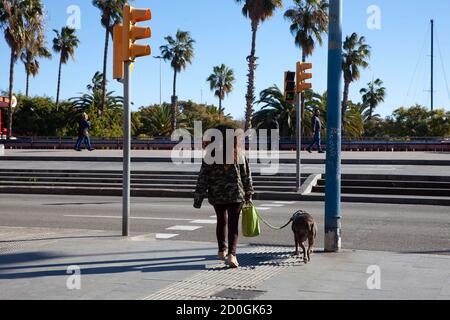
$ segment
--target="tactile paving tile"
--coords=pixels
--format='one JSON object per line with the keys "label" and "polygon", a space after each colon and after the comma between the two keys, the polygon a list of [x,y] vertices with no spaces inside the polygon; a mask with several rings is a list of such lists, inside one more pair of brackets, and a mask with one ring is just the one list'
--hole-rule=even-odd
{"label": "tactile paving tile", "polygon": [[[241,266],[237,269],[230,269],[221,264],[207,266],[207,269],[192,276],[184,280],[173,284],[145,298],[144,300],[189,300],[193,299],[198,300],[204,299],[213,300],[226,300],[223,294],[227,289],[245,291],[253,291],[266,280],[291,267],[302,265],[304,261],[292,256],[292,249],[284,247],[262,246],[258,246],[238,255],[239,261]],[[244,291],[241,295],[245,295]]]}

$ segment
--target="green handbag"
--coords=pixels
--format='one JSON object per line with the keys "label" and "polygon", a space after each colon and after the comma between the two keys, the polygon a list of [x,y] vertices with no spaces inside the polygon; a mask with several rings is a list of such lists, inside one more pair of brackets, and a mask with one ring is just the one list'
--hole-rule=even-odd
{"label": "green handbag", "polygon": [[242,213],[243,217],[242,218],[242,231],[244,236],[247,237],[256,237],[260,235],[260,227],[259,220],[256,208],[252,203],[250,203],[243,206]]}

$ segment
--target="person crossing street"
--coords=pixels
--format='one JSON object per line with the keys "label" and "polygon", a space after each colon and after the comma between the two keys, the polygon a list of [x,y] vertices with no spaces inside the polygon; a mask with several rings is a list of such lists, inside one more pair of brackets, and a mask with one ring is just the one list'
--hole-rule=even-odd
{"label": "person crossing street", "polygon": [[251,170],[248,159],[245,156],[245,149],[238,142],[238,138],[230,139],[227,134],[227,130],[233,130],[233,128],[225,126],[220,126],[215,129],[221,133],[222,139],[219,143],[220,147],[218,148],[222,153],[223,158],[219,157],[212,163],[208,163],[204,160],[199,175],[194,197],[194,207],[200,209],[203,201],[207,197],[210,204],[214,207],[217,217],[217,224],[216,233],[219,251],[218,256],[219,260],[225,261],[231,269],[239,267],[239,263],[237,257],[237,249],[239,232],[239,220],[244,203],[251,203],[254,192]]}

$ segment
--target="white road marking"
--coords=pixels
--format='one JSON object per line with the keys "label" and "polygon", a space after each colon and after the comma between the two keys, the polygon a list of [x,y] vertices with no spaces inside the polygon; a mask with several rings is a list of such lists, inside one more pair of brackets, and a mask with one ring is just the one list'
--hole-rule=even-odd
{"label": "white road marking", "polygon": [[196,224],[216,224],[217,222],[217,220],[192,220],[191,223]]}
{"label": "white road marking", "polygon": [[169,239],[173,238],[179,235],[177,234],[172,234],[158,233],[160,234],[156,234],[156,239],[166,240]]}
{"label": "white road marking", "polygon": [[[130,219],[141,220],[152,220],[171,221],[192,221],[192,219],[169,218],[150,217],[130,217]],[[122,216],[113,216],[93,215],[64,215],[65,217],[84,218],[92,218],[111,219],[122,219]]]}
{"label": "white road marking", "polygon": [[217,219],[217,216],[215,215],[209,217],[212,218]]}
{"label": "white road marking", "polygon": [[281,204],[263,204],[260,206],[265,207],[282,207],[285,205]]}
{"label": "white road marking", "polygon": [[255,208],[259,211],[263,211],[270,210],[273,208],[263,207],[257,207]]}
{"label": "white road marking", "polygon": [[297,203],[294,201],[275,201],[274,204],[288,205],[292,205]]}
{"label": "white road marking", "polygon": [[193,231],[203,228],[199,226],[185,226],[177,225],[179,226],[175,226],[167,228],[166,230],[179,231]]}

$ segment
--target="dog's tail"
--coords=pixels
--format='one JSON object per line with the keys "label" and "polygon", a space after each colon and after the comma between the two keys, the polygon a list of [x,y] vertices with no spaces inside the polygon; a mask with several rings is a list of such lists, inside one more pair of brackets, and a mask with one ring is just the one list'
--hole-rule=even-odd
{"label": "dog's tail", "polygon": [[315,223],[313,222],[312,224],[311,222],[310,229],[311,227],[310,231],[313,235],[315,239],[317,235],[317,229]]}

